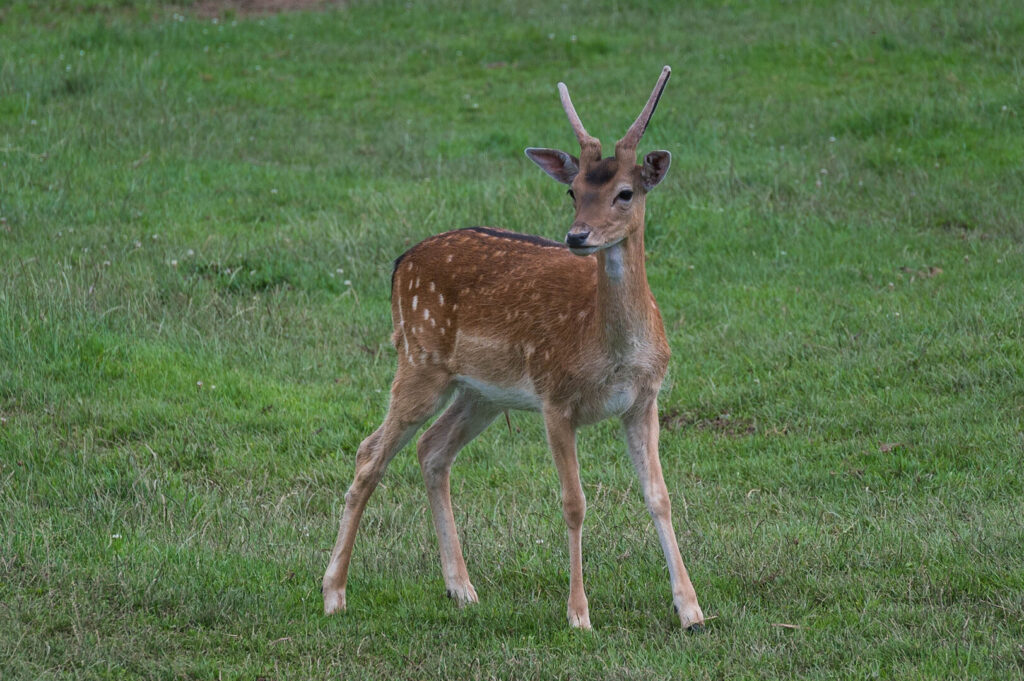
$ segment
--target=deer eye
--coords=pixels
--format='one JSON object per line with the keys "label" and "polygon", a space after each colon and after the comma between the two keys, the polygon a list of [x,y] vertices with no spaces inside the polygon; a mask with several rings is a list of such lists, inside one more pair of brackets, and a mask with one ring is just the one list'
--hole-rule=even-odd
{"label": "deer eye", "polygon": [[633,197],[634,191],[627,189],[619,192],[616,198],[621,201],[626,202],[630,201]]}
{"label": "deer eye", "polygon": [[572,189],[568,189],[570,190],[567,190],[567,193],[574,202],[575,200],[575,195]]}

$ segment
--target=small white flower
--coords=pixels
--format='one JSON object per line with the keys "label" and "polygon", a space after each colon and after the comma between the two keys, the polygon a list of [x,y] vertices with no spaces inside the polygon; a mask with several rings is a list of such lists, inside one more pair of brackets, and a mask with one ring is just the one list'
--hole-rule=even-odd
{"label": "small white flower", "polygon": [[353,285],[352,284],[351,280],[346,279],[344,282],[344,285],[349,286]]}
{"label": "small white flower", "polygon": [[178,266],[178,262],[176,259],[172,259],[170,262],[170,264],[171,266],[176,268]]}
{"label": "small white flower", "polygon": [[275,188],[272,188],[271,191],[272,194],[277,194],[278,192],[279,191]]}
{"label": "small white flower", "polygon": [[115,540],[123,538],[121,537],[123,536],[119,533],[116,533],[111,535],[111,539],[115,539]]}
{"label": "small white flower", "polygon": [[196,385],[200,390],[203,386],[203,382],[201,381],[197,381]]}
{"label": "small white flower", "polygon": [[187,251],[187,255],[190,256],[190,257],[195,255],[195,253],[193,249],[188,249]]}
{"label": "small white flower", "polygon": [[834,136],[830,136],[829,138],[829,142],[832,143],[836,142],[836,137]]}

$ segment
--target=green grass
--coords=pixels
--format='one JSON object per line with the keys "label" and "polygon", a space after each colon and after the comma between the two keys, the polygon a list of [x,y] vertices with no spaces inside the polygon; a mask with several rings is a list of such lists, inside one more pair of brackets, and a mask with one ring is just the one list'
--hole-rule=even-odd
{"label": "green grass", "polygon": [[[468,4],[364,2],[325,12],[199,19],[191,10],[123,0],[7,3],[0,16],[0,678],[47,678],[1020,678],[1024,673],[1024,282],[1024,16],[1015,2],[694,3],[630,6],[614,2]],[[572,217],[565,193],[521,155],[529,145],[574,148],[553,85],[565,79],[586,126],[610,146],[637,113],[665,62],[675,70],[643,145],[673,152],[671,173],[648,201],[649,275],[670,335],[674,358],[660,403],[667,422],[660,444],[683,554],[710,624],[703,636],[684,636],[671,610],[667,571],[615,423],[584,430],[579,454],[588,502],[584,564],[594,632],[572,632],[564,621],[568,560],[555,473],[537,416],[513,413],[513,429],[494,426],[464,451],[452,472],[455,512],[480,605],[460,611],[447,602],[418,465],[409,450],[396,458],[367,509],[353,558],[346,615],[324,619],[318,591],[358,444],[383,418],[393,363],[388,302],[390,260],[427,234],[482,223],[560,239]]]}

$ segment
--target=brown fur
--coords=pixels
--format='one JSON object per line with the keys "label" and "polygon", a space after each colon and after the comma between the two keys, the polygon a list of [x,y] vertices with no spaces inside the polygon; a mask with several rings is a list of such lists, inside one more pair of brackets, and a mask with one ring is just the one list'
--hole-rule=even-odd
{"label": "brown fur", "polygon": [[[461,604],[478,600],[467,572],[451,509],[449,473],[457,452],[506,408],[523,408],[541,412],[560,481],[563,511],[569,533],[570,581],[567,615],[572,626],[590,628],[588,605],[583,584],[581,532],[586,510],[575,447],[577,427],[617,415],[623,421],[627,446],[668,563],[674,603],[684,626],[699,626],[704,619],[679,552],[671,522],[671,507],[658,456],[657,395],[668,365],[669,349],[660,314],[646,279],[644,237],[645,193],[659,183],[668,167],[668,152],[658,152],[642,166],[635,165],[635,147],[618,143],[615,158],[600,160],[599,142],[587,134],[571,106],[566,89],[560,86],[565,109],[586,152],[577,159],[557,150],[531,149],[526,153],[556,180],[572,184],[577,211],[570,233],[580,235],[574,251],[539,238],[486,227],[445,232],[419,243],[397,259],[392,279],[393,342],[399,356],[388,413],[382,425],[358,447],[355,480],[348,491],[335,548],[323,580],[324,608],[328,614],[345,608],[345,584],[356,531],[365,505],[389,462],[419,428],[455,394],[452,404],[420,439],[417,450],[440,547],[442,568],[448,593]],[[638,140],[668,76],[667,66],[648,104],[627,135]],[[622,188],[633,191],[623,200]]]}

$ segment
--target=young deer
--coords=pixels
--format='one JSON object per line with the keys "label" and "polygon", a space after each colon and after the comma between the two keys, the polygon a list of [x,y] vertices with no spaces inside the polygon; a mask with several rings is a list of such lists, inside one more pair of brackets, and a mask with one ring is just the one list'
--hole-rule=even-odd
{"label": "young deer", "polygon": [[424,240],[397,259],[392,276],[393,342],[399,355],[385,422],[358,448],[354,480],[347,493],[339,533],[321,586],[326,614],[345,609],[346,579],[357,528],[367,502],[392,458],[454,394],[454,401],[418,441],[417,451],[438,538],[446,591],[461,605],[479,600],[468,575],[452,513],[448,473],[458,452],[507,408],[541,411],[560,482],[564,518],[568,527],[570,568],[567,617],[572,627],[591,628],[582,574],[581,531],[586,505],[580,480],[575,441],[577,427],[618,415],[624,424],[626,442],[669,567],[674,605],[684,628],[701,628],[704,618],[677,544],[671,520],[670,503],[658,455],[659,424],[656,400],[670,355],[661,317],[646,278],[644,243],[645,196],[663,179],[671,161],[669,151],[653,151],[637,166],[636,150],[671,72],[666,65],[643,111],[615,147],[615,157],[601,158],[601,143],[586,132],[562,83],[558,85],[563,106],[582,148],[578,159],[560,150],[528,148],[525,154],[554,179],[569,186],[577,213],[564,245],[541,238],[482,227],[451,231]]}

